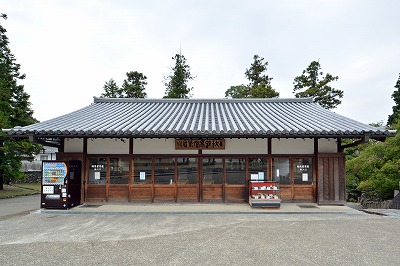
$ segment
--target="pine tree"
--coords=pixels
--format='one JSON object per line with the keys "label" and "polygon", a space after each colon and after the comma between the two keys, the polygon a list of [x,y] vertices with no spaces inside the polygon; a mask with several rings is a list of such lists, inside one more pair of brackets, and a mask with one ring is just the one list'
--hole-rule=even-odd
{"label": "pine tree", "polygon": [[120,98],[122,97],[122,93],[121,88],[119,88],[114,79],[111,78],[107,83],[106,81],[103,87],[104,91],[104,93],[102,93],[100,97],[113,98]]}
{"label": "pine tree", "polygon": [[[25,78],[25,74],[20,74],[20,65],[16,63],[16,59],[9,47],[9,41],[6,35],[6,30],[0,23],[0,129],[8,128],[12,128],[16,126],[25,126],[37,122],[33,117],[33,110],[31,109],[30,96],[24,90],[24,86],[17,83]],[[3,189],[3,183],[22,177],[23,173],[20,171],[21,161],[21,156],[25,154],[29,155],[39,150],[40,146],[24,141],[17,141],[11,138],[0,131],[0,189]],[[7,19],[6,14],[1,14],[0,19]]]}
{"label": "pine tree", "polygon": [[122,97],[127,98],[146,98],[147,96],[146,92],[145,91],[145,87],[147,84],[147,77],[143,74],[139,72],[136,71],[126,72],[127,77],[128,78],[123,81],[122,90]]}
{"label": "pine tree", "polygon": [[315,102],[327,109],[332,109],[338,106],[341,102],[340,98],[343,98],[343,91],[335,89],[328,85],[330,82],[338,80],[338,76],[333,76],[329,73],[324,76],[323,72],[320,71],[321,67],[319,61],[312,61],[305,71],[303,69],[302,75],[295,77],[294,82],[293,81],[294,87],[293,92],[296,98],[305,98],[310,97]]}
{"label": "pine tree", "polygon": [[191,98],[190,92],[194,89],[188,86],[189,81],[195,78],[190,72],[190,67],[187,63],[186,59],[182,54],[177,54],[171,59],[175,60],[175,65],[172,69],[172,73],[164,78],[164,84],[166,87],[165,94],[164,98]]}
{"label": "pine tree", "polygon": [[135,71],[131,71],[126,73],[127,78],[123,82],[122,88],[118,86],[114,79],[111,78],[107,83],[106,81],[103,87],[104,91],[100,97],[115,98],[146,98],[147,96],[145,91],[145,87],[147,84],[147,77],[142,73]]}
{"label": "pine tree", "polygon": [[266,74],[268,68],[268,62],[263,62],[264,58],[259,57],[258,55],[254,55],[252,60],[254,60],[249,69],[246,69],[245,74],[246,78],[250,81],[248,85],[231,86],[225,93],[225,97],[238,98],[274,98],[279,97],[279,92],[272,88],[271,81],[273,78]]}
{"label": "pine tree", "polygon": [[388,126],[391,126],[395,124],[396,120],[400,118],[400,73],[397,81],[395,86],[394,86],[397,90],[394,91],[391,97],[394,100],[395,104],[392,108],[393,112],[388,118],[388,123],[387,121]]}

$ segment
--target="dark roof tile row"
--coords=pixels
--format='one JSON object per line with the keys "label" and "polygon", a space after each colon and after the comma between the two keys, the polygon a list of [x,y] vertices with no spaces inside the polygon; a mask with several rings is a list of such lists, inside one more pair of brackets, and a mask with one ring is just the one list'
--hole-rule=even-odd
{"label": "dark roof tile row", "polygon": [[23,127],[17,127],[5,131],[13,135],[34,135],[43,137],[60,136],[81,137],[86,136],[113,137],[117,136],[136,137],[308,137],[316,136],[339,137],[356,137],[368,134],[372,137],[384,137],[395,134],[394,132],[364,124],[325,109],[314,103],[309,99],[121,99],[95,98],[93,104],[71,113],[43,122]]}

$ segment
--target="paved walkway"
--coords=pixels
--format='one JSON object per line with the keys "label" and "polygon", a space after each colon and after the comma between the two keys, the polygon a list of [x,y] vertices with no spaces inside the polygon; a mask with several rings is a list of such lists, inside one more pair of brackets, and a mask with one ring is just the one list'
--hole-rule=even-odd
{"label": "paved walkway", "polygon": [[38,193],[37,195],[25,196],[18,197],[6,199],[0,199],[0,221],[14,217],[21,216],[28,214],[31,212],[40,208],[40,196]]}
{"label": "paved walkway", "polygon": [[89,204],[81,205],[68,210],[41,209],[37,212],[44,213],[85,214],[130,214],[134,213],[139,214],[158,214],[163,213],[180,214],[197,214],[201,213],[206,214],[275,214],[293,214],[322,213],[331,214],[337,213],[346,214],[362,214],[364,213],[346,206],[341,206],[327,205],[321,206],[316,204],[302,203],[282,203],[280,208],[252,208],[248,203],[126,203],[122,203]]}
{"label": "paved walkway", "polygon": [[117,202],[95,203],[87,203],[68,210],[44,209],[39,209],[40,201],[40,195],[27,196],[0,200],[0,221],[14,217],[25,215],[30,212],[40,213],[77,214],[174,214],[364,214],[366,213],[400,218],[400,210],[392,209],[361,209],[359,205],[350,203],[346,206],[324,205],[319,205],[311,203],[282,203],[280,208],[253,208],[246,203],[170,203],[166,202],[160,203],[139,203]]}
{"label": "paved walkway", "polygon": [[371,214],[381,215],[386,216],[396,217],[400,217],[400,210],[398,209],[363,209],[364,212]]}

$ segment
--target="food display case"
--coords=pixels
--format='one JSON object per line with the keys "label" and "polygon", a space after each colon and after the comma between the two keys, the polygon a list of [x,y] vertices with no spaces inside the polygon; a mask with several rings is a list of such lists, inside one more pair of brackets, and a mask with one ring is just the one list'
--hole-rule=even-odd
{"label": "food display case", "polygon": [[250,181],[249,186],[249,202],[250,206],[254,207],[271,208],[280,208],[281,201],[280,197],[279,188],[279,183],[275,181]]}

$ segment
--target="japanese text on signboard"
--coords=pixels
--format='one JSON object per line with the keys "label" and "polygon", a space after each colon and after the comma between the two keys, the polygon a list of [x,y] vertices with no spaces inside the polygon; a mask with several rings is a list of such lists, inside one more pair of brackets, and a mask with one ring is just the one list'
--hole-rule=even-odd
{"label": "japanese text on signboard", "polygon": [[180,150],[194,150],[198,149],[205,150],[221,150],[225,149],[225,140],[223,139],[178,139],[176,140],[175,141],[175,149]]}

